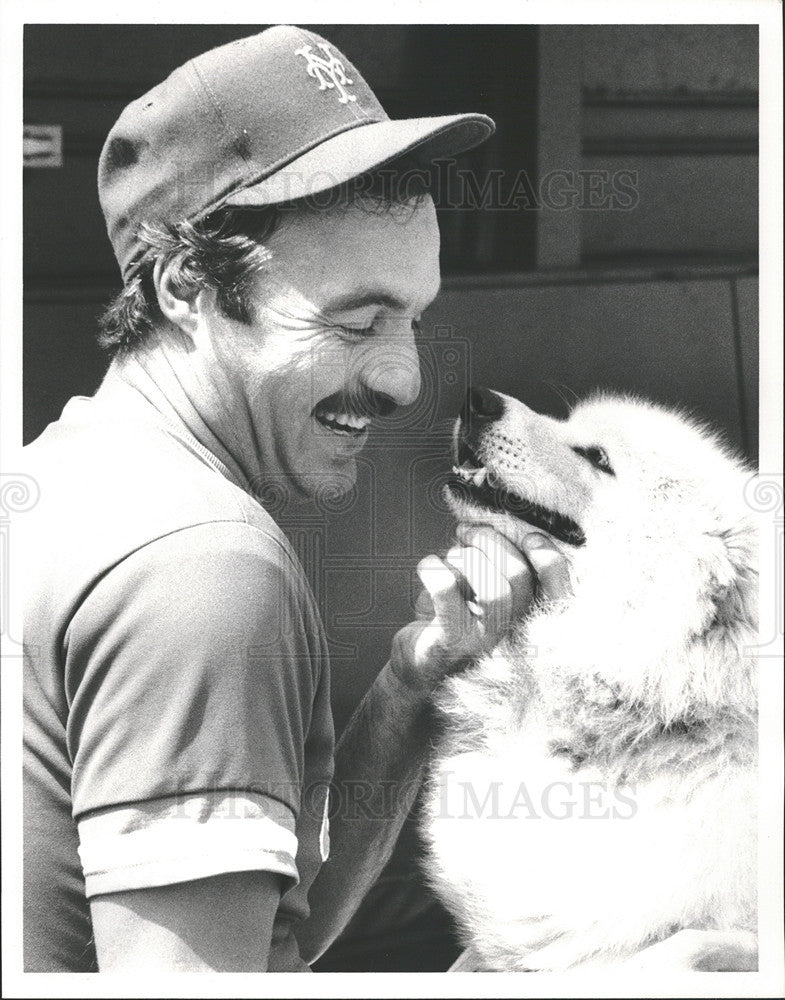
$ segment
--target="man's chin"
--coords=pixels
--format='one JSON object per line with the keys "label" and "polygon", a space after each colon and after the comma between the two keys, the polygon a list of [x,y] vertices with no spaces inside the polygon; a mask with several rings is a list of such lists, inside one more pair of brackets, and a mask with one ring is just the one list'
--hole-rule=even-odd
{"label": "man's chin", "polygon": [[256,498],[274,517],[283,518],[307,515],[312,516],[314,508],[321,512],[337,513],[347,509],[354,503],[357,463],[353,457],[342,461],[332,468],[313,470],[294,469],[287,473],[262,475],[254,485],[253,493]]}
{"label": "man's chin", "polygon": [[341,462],[339,468],[301,475],[298,484],[304,497],[326,512],[335,512],[345,509],[353,503],[357,472],[357,462],[352,458]]}
{"label": "man's chin", "polygon": [[280,497],[276,506],[289,506],[293,511],[302,506],[315,507],[320,511],[334,513],[347,509],[354,501],[355,486],[357,475],[357,466],[354,460],[342,462],[340,469],[324,470],[317,472],[298,472],[293,474],[275,488],[274,492]]}

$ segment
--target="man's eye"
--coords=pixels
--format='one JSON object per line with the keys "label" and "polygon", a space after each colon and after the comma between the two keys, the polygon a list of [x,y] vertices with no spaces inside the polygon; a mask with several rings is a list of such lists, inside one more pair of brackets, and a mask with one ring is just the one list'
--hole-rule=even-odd
{"label": "man's eye", "polygon": [[[375,320],[367,326],[361,327],[356,327],[344,325],[340,325],[339,329],[348,336],[359,340],[374,335],[378,332],[383,332],[385,327],[384,320]],[[421,335],[421,326],[419,320],[414,319],[410,322],[412,331],[416,337]],[[395,328],[391,326],[389,328],[392,334]]]}
{"label": "man's eye", "polygon": [[359,327],[341,326],[340,329],[349,336],[359,339],[372,335],[375,331],[375,324],[364,327]]}

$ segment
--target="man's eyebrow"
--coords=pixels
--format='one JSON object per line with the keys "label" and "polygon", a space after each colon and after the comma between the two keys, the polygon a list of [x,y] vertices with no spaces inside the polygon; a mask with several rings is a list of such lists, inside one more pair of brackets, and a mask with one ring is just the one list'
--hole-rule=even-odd
{"label": "man's eyebrow", "polygon": [[[323,311],[329,313],[348,311],[374,305],[384,306],[391,309],[404,312],[410,308],[410,304],[393,293],[379,289],[370,289],[366,291],[354,291],[339,296],[325,304]],[[441,283],[435,292],[433,299],[438,295]],[[433,300],[429,299],[428,304]]]}

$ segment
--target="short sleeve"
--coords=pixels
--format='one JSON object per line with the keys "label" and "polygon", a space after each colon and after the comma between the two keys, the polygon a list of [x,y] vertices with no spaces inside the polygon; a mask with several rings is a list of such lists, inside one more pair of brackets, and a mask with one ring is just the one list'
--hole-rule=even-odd
{"label": "short sleeve", "polygon": [[304,750],[321,663],[309,595],[302,571],[278,539],[249,524],[227,521],[184,528],[145,545],[108,571],[81,600],[64,637],[66,693],[70,704],[66,739],[73,764],[72,795],[74,816],[78,822],[89,895],[91,872],[98,892],[156,884],[247,868],[269,868],[296,879],[294,831],[303,780]]}

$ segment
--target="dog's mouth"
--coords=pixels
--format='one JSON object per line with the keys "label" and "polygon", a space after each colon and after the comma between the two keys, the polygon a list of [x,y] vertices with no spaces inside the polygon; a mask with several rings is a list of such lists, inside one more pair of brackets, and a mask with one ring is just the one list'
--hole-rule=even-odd
{"label": "dog's mouth", "polygon": [[468,501],[475,505],[494,512],[508,514],[536,529],[544,531],[560,541],[573,546],[583,546],[586,541],[584,533],[578,524],[568,516],[547,508],[509,489],[500,482],[464,441],[460,439],[457,449],[457,461],[453,469],[453,478],[447,483],[447,488],[455,499]]}

